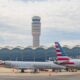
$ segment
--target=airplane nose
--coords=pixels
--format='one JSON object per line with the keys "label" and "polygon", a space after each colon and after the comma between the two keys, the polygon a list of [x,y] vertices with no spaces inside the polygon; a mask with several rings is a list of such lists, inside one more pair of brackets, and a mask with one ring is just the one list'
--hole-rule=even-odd
{"label": "airplane nose", "polygon": [[0,60],[0,65],[3,65],[4,63],[4,61]]}

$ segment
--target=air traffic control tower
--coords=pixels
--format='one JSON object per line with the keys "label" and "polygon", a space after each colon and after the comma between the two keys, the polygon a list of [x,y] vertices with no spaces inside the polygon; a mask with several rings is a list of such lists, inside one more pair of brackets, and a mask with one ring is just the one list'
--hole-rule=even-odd
{"label": "air traffic control tower", "polygon": [[40,46],[40,39],[41,27],[41,21],[40,23],[41,18],[39,16],[35,16],[33,17],[32,18],[32,30],[33,42],[33,47],[35,48]]}

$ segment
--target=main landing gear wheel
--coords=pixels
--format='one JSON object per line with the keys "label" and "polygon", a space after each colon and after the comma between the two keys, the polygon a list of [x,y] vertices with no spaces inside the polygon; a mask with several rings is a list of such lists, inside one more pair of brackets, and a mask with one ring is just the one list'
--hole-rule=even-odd
{"label": "main landing gear wheel", "polygon": [[24,69],[21,69],[21,73],[24,73]]}
{"label": "main landing gear wheel", "polygon": [[77,72],[77,69],[73,68],[66,68],[66,71],[71,72]]}
{"label": "main landing gear wheel", "polygon": [[52,72],[55,72],[55,69],[52,69]]}
{"label": "main landing gear wheel", "polygon": [[36,69],[34,69],[33,73],[37,73],[39,71]]}

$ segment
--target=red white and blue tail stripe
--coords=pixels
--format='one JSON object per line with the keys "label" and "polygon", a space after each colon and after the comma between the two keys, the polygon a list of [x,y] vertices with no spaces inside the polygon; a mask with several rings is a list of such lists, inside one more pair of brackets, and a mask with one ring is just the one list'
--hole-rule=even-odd
{"label": "red white and blue tail stripe", "polygon": [[62,63],[68,62],[70,59],[68,56],[67,57],[59,43],[57,42],[55,42],[55,45],[57,57],[57,62]]}

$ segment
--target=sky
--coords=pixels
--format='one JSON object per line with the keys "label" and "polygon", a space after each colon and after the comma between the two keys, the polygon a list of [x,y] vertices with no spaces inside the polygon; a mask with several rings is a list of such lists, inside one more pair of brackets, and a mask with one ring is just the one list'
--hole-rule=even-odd
{"label": "sky", "polygon": [[32,21],[32,17],[35,16],[40,16],[41,18],[41,28],[40,45],[42,46],[46,46],[46,47],[50,46],[54,46],[53,45],[55,41],[59,41],[62,45],[67,45],[71,46],[80,45],[80,0],[0,0],[0,46],[14,46],[12,47],[21,46],[23,47],[32,46],[32,31],[31,33],[32,27],[31,28],[32,24],[31,26]]}

